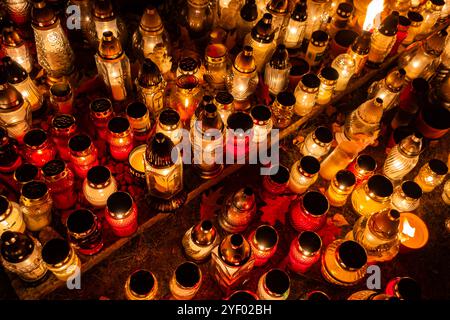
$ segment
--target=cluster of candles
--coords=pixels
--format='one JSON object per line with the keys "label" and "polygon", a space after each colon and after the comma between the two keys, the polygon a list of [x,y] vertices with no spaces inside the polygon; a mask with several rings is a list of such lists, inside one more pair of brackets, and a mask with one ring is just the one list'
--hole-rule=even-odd
{"label": "cluster of candles", "polygon": [[[423,248],[429,238],[426,224],[412,212],[418,208],[422,192],[430,192],[444,181],[448,168],[442,160],[430,159],[412,181],[401,181],[417,164],[424,139],[437,140],[448,132],[448,109],[440,104],[434,108],[421,108],[422,100],[432,96],[442,102],[439,92],[428,93],[429,82],[439,88],[448,82],[450,49],[445,29],[435,32],[434,27],[446,21],[448,9],[441,0],[430,0],[416,6],[398,1],[393,9],[378,0],[363,5],[346,1],[230,0],[216,2],[213,11],[209,0],[187,0],[185,25],[192,39],[208,38],[203,61],[193,56],[180,57],[174,73],[171,63],[169,36],[155,7],[147,7],[132,38],[132,49],[140,70],[133,82],[129,58],[126,52],[127,34],[125,26],[109,0],[71,0],[69,4],[79,6],[81,14],[81,36],[86,45],[96,49],[95,61],[99,75],[110,95],[92,100],[89,106],[89,118],[98,138],[107,141],[109,155],[117,162],[127,162],[136,182],[146,186],[155,210],[172,211],[182,206],[186,197],[183,184],[183,161],[177,146],[183,139],[182,128],[189,129],[194,153],[203,160],[195,166],[204,180],[214,178],[222,172],[223,164],[214,162],[216,155],[230,149],[238,159],[247,157],[251,145],[265,142],[273,128],[287,128],[295,114],[301,117],[310,115],[320,106],[329,105],[334,95],[345,91],[350,81],[363,75],[366,66],[378,67],[390,56],[402,52],[397,67],[369,87],[368,100],[347,116],[343,131],[336,134],[337,147],[330,153],[334,136],[327,127],[318,127],[305,137],[300,149],[303,156],[290,169],[279,166],[276,174],[264,177],[263,192],[273,197],[288,190],[298,195],[289,212],[290,223],[299,234],[292,242],[288,256],[288,268],[295,273],[305,273],[319,260],[324,280],[347,287],[363,279],[368,262],[392,260],[398,251]],[[58,279],[65,280],[80,269],[79,255],[94,255],[103,248],[102,222],[89,207],[72,211],[65,222],[67,239],[54,239],[42,244],[25,230],[36,233],[51,224],[59,210],[73,210],[78,200],[75,188],[76,181],[81,179],[84,198],[92,208],[104,210],[106,221],[117,237],[132,236],[138,229],[138,210],[132,194],[119,191],[116,179],[106,166],[101,166],[95,140],[85,132],[74,115],[74,91],[70,79],[75,69],[71,30],[67,33],[58,11],[44,0],[5,1],[11,21],[2,29],[1,44],[3,58],[0,68],[0,172],[12,175],[21,187],[19,203],[0,196],[1,257],[5,267],[29,282],[40,281],[49,269]],[[252,269],[266,264],[277,250],[278,236],[274,227],[263,225],[252,231],[247,240],[242,234],[249,226],[257,211],[254,191],[247,186],[229,196],[219,217],[219,226],[230,234],[221,240],[212,222],[202,221],[187,231],[182,242],[186,254],[192,261],[179,265],[170,282],[170,290],[175,298],[192,299],[200,288],[202,275],[196,263],[210,259],[214,277],[230,298],[245,294],[262,299],[286,299],[289,294],[289,278],[284,270],[274,269],[261,276],[256,293],[231,291],[244,282]],[[324,249],[317,231],[324,227],[329,206],[343,207],[349,196],[355,211],[362,216],[346,239],[336,240]],[[360,152],[377,139],[383,113],[395,107],[397,111],[391,123],[393,143],[380,173],[374,158]],[[125,290],[128,299],[153,299],[157,296],[158,282],[151,272],[139,269],[127,279]],[[261,80],[274,99],[270,105],[252,105],[252,99]],[[53,115],[49,131],[32,127],[32,117],[41,117],[47,105]],[[229,30],[235,30],[241,50],[232,61],[225,39]],[[31,19],[37,57],[33,55],[21,31]],[[49,85],[45,90],[37,85],[30,75],[40,67],[45,72]],[[324,193],[309,189],[320,177],[331,182]],[[450,204],[450,185],[447,181],[442,196],[445,203]],[[126,101],[126,112],[114,113],[113,105]],[[417,131],[404,134],[414,121]],[[167,86],[174,74],[176,79],[173,90]],[[212,96],[205,93],[205,85],[215,92]],[[387,228],[380,232],[378,223]]]}

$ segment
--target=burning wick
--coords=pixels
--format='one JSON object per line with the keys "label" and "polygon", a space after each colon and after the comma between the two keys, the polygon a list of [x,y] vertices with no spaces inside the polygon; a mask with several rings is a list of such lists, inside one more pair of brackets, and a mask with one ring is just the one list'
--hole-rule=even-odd
{"label": "burning wick", "polygon": [[374,28],[376,28],[380,25],[381,21],[381,12],[383,11],[384,7],[384,0],[375,0],[371,1],[367,8],[365,20],[363,26],[363,30],[365,31],[369,31]]}

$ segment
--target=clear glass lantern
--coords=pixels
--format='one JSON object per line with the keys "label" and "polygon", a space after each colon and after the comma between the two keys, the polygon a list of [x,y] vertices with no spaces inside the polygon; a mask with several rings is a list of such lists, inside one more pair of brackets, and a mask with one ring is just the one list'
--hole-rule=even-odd
{"label": "clear glass lantern", "polygon": [[194,114],[195,110],[200,102],[203,95],[203,91],[199,84],[199,80],[195,76],[191,75],[181,75],[176,80],[176,88],[170,97],[170,104],[171,108],[177,111],[184,126],[187,128],[189,127],[190,119]]}
{"label": "clear glass lantern", "polygon": [[45,243],[42,249],[42,258],[44,262],[47,267],[59,280],[63,281],[67,281],[71,277],[81,270],[81,262],[75,251],[66,240],[55,238],[50,240]]}
{"label": "clear glass lantern", "polygon": [[425,37],[427,35],[432,31],[436,24],[439,19],[442,10],[446,2],[442,0],[428,0],[423,7],[421,14],[423,17],[423,21],[421,25],[418,33],[421,37]]}
{"label": "clear glass lantern", "polygon": [[243,4],[243,0],[219,0],[217,4],[217,17],[215,23],[215,25],[227,31],[235,29],[239,18],[238,14]]}
{"label": "clear glass lantern", "polygon": [[183,237],[182,242],[183,248],[186,255],[191,259],[197,262],[203,262],[209,258],[214,247],[218,245],[220,241],[220,236],[211,221],[207,220],[203,220],[186,231]]}
{"label": "clear glass lantern", "polygon": [[383,100],[383,105],[384,111],[388,111],[397,105],[400,95],[402,89],[405,82],[405,77],[406,73],[404,69],[395,69],[388,74],[385,78],[377,82],[375,82],[369,87],[368,92],[368,98],[371,99],[375,98],[379,98]]}
{"label": "clear glass lantern", "polygon": [[363,33],[355,39],[352,45],[348,49],[347,53],[352,57],[355,62],[355,75],[358,76],[360,75],[364,68],[368,59],[368,55],[370,50],[371,44],[371,33],[367,31],[363,31]]}
{"label": "clear glass lantern", "polygon": [[4,3],[10,19],[17,25],[22,25],[29,21],[30,13],[31,1],[25,0],[5,0]]}
{"label": "clear glass lantern", "polygon": [[393,193],[393,186],[391,181],[387,178],[385,176],[376,174],[372,176],[365,182],[354,189],[351,196],[351,200],[354,211],[361,215],[368,216],[372,215],[374,213],[390,207],[391,203],[391,197]]}
{"label": "clear glass lantern", "polygon": [[432,191],[443,182],[448,172],[448,168],[446,164],[442,161],[437,159],[431,159],[422,167],[414,179],[415,182],[419,185],[423,192],[427,193]]}
{"label": "clear glass lantern", "polygon": [[128,58],[122,48],[121,44],[111,31],[106,31],[100,41],[99,47],[95,57],[98,73],[109,90],[111,95],[114,100],[119,101],[125,100],[132,90],[131,76],[130,63]]}
{"label": "clear glass lantern", "polygon": [[127,300],[154,300],[158,292],[158,282],[154,274],[147,270],[140,269],[133,272],[127,279],[125,285],[125,296]]}
{"label": "clear glass lantern", "polygon": [[342,2],[337,5],[335,12],[329,12],[330,17],[329,28],[329,33],[332,38],[339,30],[343,30],[347,28],[349,20],[352,15],[354,9],[352,4],[347,2]]}
{"label": "clear glass lantern", "polygon": [[291,122],[294,114],[294,110],[296,102],[296,98],[294,94],[288,91],[285,91],[278,94],[275,100],[271,106],[271,109],[273,117],[274,126],[277,128],[284,128],[288,126]]}
{"label": "clear glass lantern", "polygon": [[317,96],[319,91],[320,84],[320,80],[318,76],[313,73],[308,73],[303,76],[296,87],[294,92],[296,100],[294,111],[297,115],[301,116],[305,116],[311,113],[316,103]]}
{"label": "clear glass lantern", "polygon": [[287,89],[289,81],[289,73],[291,66],[289,62],[289,56],[285,46],[282,44],[278,45],[269,61],[266,65],[264,75],[264,83],[268,86],[269,92],[275,95]]}
{"label": "clear glass lantern", "polygon": [[296,4],[294,9],[287,24],[284,37],[284,43],[287,48],[291,49],[295,49],[301,47],[304,39],[306,29],[307,21],[307,10],[306,1],[301,1]]}
{"label": "clear glass lantern", "polygon": [[340,92],[344,91],[347,87],[348,83],[354,74],[356,69],[356,64],[351,55],[345,53],[338,56],[334,59],[331,65],[336,71],[338,71],[339,76],[336,83],[335,90],[336,92]]}
{"label": "clear glass lantern", "polygon": [[258,20],[258,9],[255,0],[246,0],[240,11],[237,23],[237,38],[240,43],[244,38],[252,29],[256,24]]}
{"label": "clear glass lantern", "polygon": [[335,90],[338,80],[340,77],[339,71],[330,66],[329,67],[325,67],[321,69],[318,75],[320,82],[320,84],[316,103],[319,105],[324,105],[328,104],[331,100],[335,92]]}
{"label": "clear glass lantern", "polygon": [[238,101],[242,101],[246,100],[249,96],[253,94],[256,89],[258,82],[258,76],[256,62],[254,55],[253,57],[254,52],[253,48],[249,46],[244,46],[243,51],[238,54],[235,60],[232,68],[227,77],[226,82],[226,86],[228,91],[233,95],[234,99]]}
{"label": "clear glass lantern", "polygon": [[152,60],[146,58],[143,63],[138,76],[135,81],[138,94],[139,100],[145,104],[153,116],[156,117],[163,108],[164,106],[164,95],[167,82],[164,80],[158,67]]}
{"label": "clear glass lantern", "polygon": [[110,195],[117,191],[118,187],[116,180],[107,167],[103,166],[94,166],[87,172],[87,176],[84,180],[82,188],[84,196],[89,203],[94,207],[98,208],[102,208],[106,206],[107,200]]}
{"label": "clear glass lantern", "polygon": [[156,129],[156,133],[162,133],[166,136],[169,137],[175,146],[180,143],[183,138],[183,133],[182,129],[183,127],[180,118],[180,116],[176,110],[165,108],[159,113],[157,121]]}
{"label": "clear glass lantern", "polygon": [[290,291],[290,280],[288,274],[284,271],[280,269],[271,269],[260,277],[258,284],[257,294],[260,300],[285,300],[289,297]]}
{"label": "clear glass lantern", "polygon": [[219,223],[222,229],[230,233],[244,232],[250,224],[256,213],[256,198],[253,189],[249,187],[244,187],[229,195],[225,200],[225,204],[219,216]]}
{"label": "clear glass lantern", "polygon": [[308,15],[307,26],[305,32],[305,38],[309,40],[312,36],[313,32],[320,30],[323,25],[328,22],[327,5],[327,0],[311,0],[307,2],[307,17]]}
{"label": "clear glass lantern", "polygon": [[420,186],[416,182],[412,181],[405,181],[396,187],[395,188],[391,198],[391,206],[395,209],[400,212],[412,212],[419,207],[420,201],[421,196],[422,198],[422,190]]}
{"label": "clear glass lantern", "polygon": [[126,25],[120,18],[116,17],[111,0],[93,0],[92,9],[93,20],[95,29],[96,38],[96,42],[95,46],[98,46],[98,43],[102,40],[104,32],[111,32],[114,37],[118,38],[123,47],[125,47],[127,39],[128,34],[126,30]]}
{"label": "clear glass lantern", "polygon": [[396,41],[397,34],[398,28],[399,14],[396,10],[383,20],[383,21],[379,27],[373,33],[371,37],[371,42],[370,49],[368,57],[369,62],[378,65],[382,63],[391,51]]}
{"label": "clear glass lantern", "polygon": [[320,163],[315,157],[311,156],[303,156],[300,160],[296,161],[291,168],[290,173],[289,186],[290,190],[298,194],[301,194],[308,190],[311,185],[315,183],[318,178],[318,173],[320,169]]}
{"label": "clear glass lantern", "polygon": [[31,181],[25,184],[24,184],[21,190],[20,203],[27,229],[34,232],[42,230],[44,227],[49,226],[52,220],[52,216],[53,202],[50,196],[49,190],[46,184],[41,181]]}
{"label": "clear glass lantern", "polygon": [[0,194],[0,237],[4,232],[9,231],[13,231],[17,232],[24,233],[26,229],[26,226],[23,217],[22,211],[19,205],[15,202],[9,200],[4,196]]}
{"label": "clear glass lantern", "polygon": [[187,3],[186,17],[186,21],[189,33],[191,37],[195,38],[199,38],[207,34],[212,26],[214,18],[214,14],[212,6],[209,0],[188,0]]}
{"label": "clear glass lantern", "polygon": [[325,193],[326,196],[331,206],[340,207],[344,206],[346,202],[348,197],[352,192],[355,186],[356,180],[355,175],[351,171],[347,170],[341,170],[336,173],[335,177],[331,181],[329,186]]}
{"label": "clear glass lantern", "polygon": [[226,124],[229,116],[230,115],[235,111],[234,98],[232,94],[227,91],[220,91],[215,95],[214,100],[214,104],[217,106],[218,112],[224,124]]}
{"label": "clear glass lantern", "polygon": [[210,33],[210,41],[209,45],[205,48],[205,69],[204,78],[207,83],[213,88],[219,89],[223,89],[225,85],[226,78],[229,70],[230,65],[228,57],[227,47],[222,43],[222,34],[217,30],[215,30]]}
{"label": "clear glass lantern", "polygon": [[267,3],[266,10],[267,12],[272,15],[272,31],[274,34],[274,41],[279,43],[284,38],[285,28],[285,24],[287,23],[290,6],[289,0],[271,0]]}
{"label": "clear glass lantern", "polygon": [[313,156],[319,160],[329,152],[331,148],[331,144],[333,140],[333,136],[331,131],[327,127],[319,126],[308,134],[300,146],[300,151],[303,156]]}
{"label": "clear glass lantern", "polygon": [[317,66],[321,64],[324,57],[327,53],[327,49],[328,45],[330,39],[328,34],[324,31],[320,30],[317,30],[312,33],[311,38],[306,51],[305,59],[311,67]]}
{"label": "clear glass lantern", "polygon": [[251,108],[250,114],[252,118],[254,123],[253,130],[253,137],[252,141],[255,143],[261,143],[266,141],[272,129],[273,125],[272,117],[272,113],[269,107],[264,105],[258,105]]}
{"label": "clear glass lantern", "polygon": [[34,63],[34,60],[29,48],[26,43],[17,31],[17,30],[12,27],[4,28],[2,34],[2,48],[5,54],[6,55],[16,62],[28,73],[32,71]]}
{"label": "clear glass lantern", "polygon": [[133,139],[136,141],[141,141],[146,142],[150,133],[151,125],[150,116],[149,111],[145,104],[141,102],[132,102],[127,106],[126,111],[126,115],[130,125],[132,133]]}

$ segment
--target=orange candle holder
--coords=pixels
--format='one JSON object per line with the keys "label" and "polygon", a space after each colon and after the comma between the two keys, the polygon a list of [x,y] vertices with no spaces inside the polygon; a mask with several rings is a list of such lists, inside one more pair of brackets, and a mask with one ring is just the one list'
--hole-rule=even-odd
{"label": "orange candle holder", "polygon": [[400,253],[406,253],[417,250],[423,248],[427,244],[429,237],[429,233],[428,228],[424,221],[419,217],[415,214],[406,212],[400,214],[399,236],[400,244]]}

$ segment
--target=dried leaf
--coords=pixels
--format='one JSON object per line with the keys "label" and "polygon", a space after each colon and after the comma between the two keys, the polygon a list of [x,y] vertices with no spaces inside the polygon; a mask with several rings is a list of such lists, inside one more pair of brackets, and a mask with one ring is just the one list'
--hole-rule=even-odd
{"label": "dried leaf", "polygon": [[273,226],[275,225],[277,220],[283,224],[285,224],[286,217],[286,213],[288,212],[292,199],[290,195],[288,196],[283,196],[277,197],[273,199],[266,199],[266,205],[260,208],[260,212],[262,210],[261,221],[269,224]]}
{"label": "dried leaf", "polygon": [[206,219],[210,220],[214,218],[214,217],[218,212],[221,209],[222,205],[218,203],[220,198],[223,196],[223,186],[215,190],[210,189],[209,191],[203,193],[200,206],[200,216],[201,220],[206,220]]}
{"label": "dried leaf", "polygon": [[328,218],[326,223],[324,227],[317,232],[317,234],[321,237],[322,241],[322,246],[325,247],[332,242],[338,237],[340,236],[341,232],[341,228],[338,227],[333,223],[332,218]]}
{"label": "dried leaf", "polygon": [[331,220],[336,227],[340,227],[347,226],[350,224],[348,222],[342,214],[338,213],[331,218]]}

